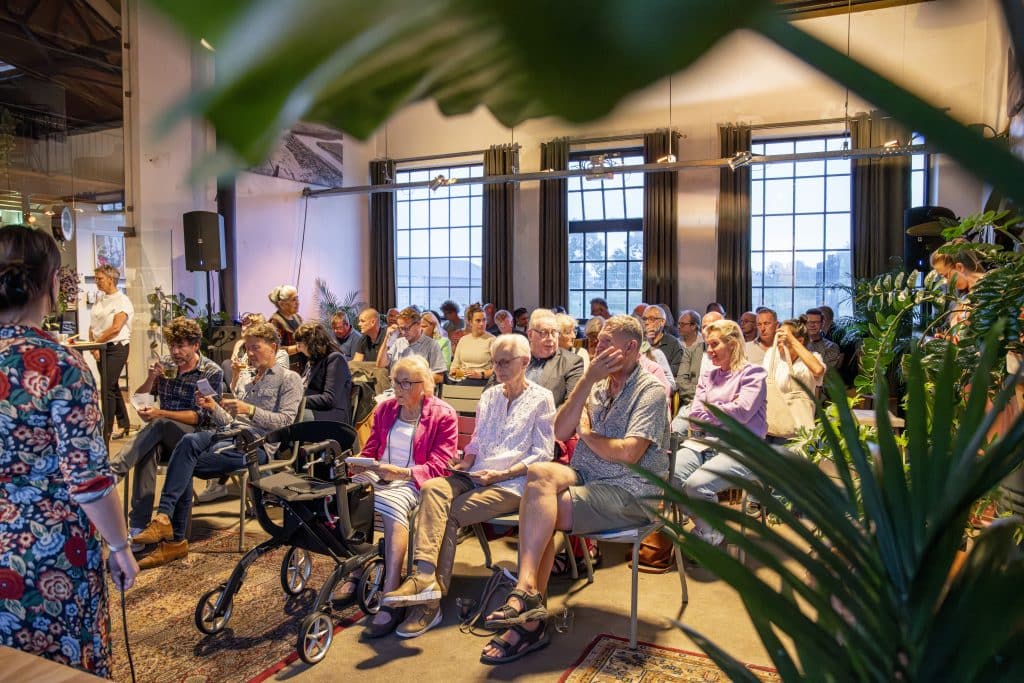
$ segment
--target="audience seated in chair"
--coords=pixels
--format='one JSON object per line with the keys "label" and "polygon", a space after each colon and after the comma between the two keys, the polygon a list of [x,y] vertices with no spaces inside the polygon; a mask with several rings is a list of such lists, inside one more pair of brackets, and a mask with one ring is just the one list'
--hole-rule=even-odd
{"label": "audience seated in chair", "polygon": [[464,377],[474,380],[486,381],[494,374],[492,360],[492,347],[495,337],[485,330],[485,316],[479,304],[471,304],[466,311],[466,317],[468,333],[464,335],[457,346],[452,364],[452,373],[461,373]]}
{"label": "audience seated in chair", "polygon": [[335,341],[323,326],[318,321],[301,324],[294,335],[299,352],[309,359],[306,372],[303,378],[308,419],[334,421],[352,425],[351,404],[352,382],[348,364]]}
{"label": "audience seated in chair", "polygon": [[331,330],[338,345],[339,349],[346,361],[351,361],[362,338],[362,333],[354,329],[347,313],[343,310],[339,310],[331,317]]}
{"label": "audience seated in chair", "polygon": [[[234,449],[233,440],[217,440],[218,431],[208,430],[185,435],[172,452],[157,513],[144,530],[133,538],[133,542],[146,545],[159,544],[152,553],[139,562],[141,568],[155,567],[188,555],[188,542],[185,536],[193,502],[192,479],[195,474],[215,475],[239,470],[245,465],[244,456]],[[268,324],[256,324],[249,328],[245,337],[245,346],[250,367],[254,370],[253,379],[233,398],[223,398],[220,405],[211,397],[196,396],[197,405],[210,414],[211,422],[219,428],[245,428],[259,436],[288,425],[294,421],[303,394],[302,379],[294,372],[275,365],[280,339],[275,328]],[[276,446],[268,445],[259,452],[261,464],[276,452]]]}
{"label": "audience seated in chair", "polygon": [[[772,348],[768,351],[762,364],[767,374],[767,381],[775,384],[779,392],[767,391],[767,437],[770,442],[783,445],[796,435],[799,429],[810,429],[814,427],[815,413],[814,390],[820,386],[826,370],[826,364],[817,352],[813,352],[805,345],[808,340],[804,317],[784,321],[780,326]],[[777,425],[773,420],[773,414],[789,418]]]}
{"label": "audience seated in chair", "polygon": [[410,356],[416,355],[425,359],[433,374],[435,384],[441,383],[448,367],[437,341],[423,334],[421,324],[421,314],[414,307],[407,307],[397,315],[395,323],[389,326],[387,331],[389,336],[393,333],[397,333],[396,339],[386,348],[379,351],[376,362],[378,367],[386,368],[399,359]]}
{"label": "audience seated in chair", "polygon": [[422,498],[415,523],[414,546],[415,572],[395,591],[384,594],[383,605],[414,606],[396,632],[400,637],[416,637],[441,621],[440,599],[448,590],[459,529],[518,510],[528,467],[532,463],[550,460],[553,452],[553,423],[555,408],[550,391],[526,379],[525,371],[530,359],[529,344],[521,335],[499,335],[492,348],[495,372],[499,384],[486,390],[479,401],[473,436],[465,448],[464,457],[451,461],[452,476],[430,479],[422,486]]}
{"label": "audience seated in chair", "polygon": [[647,524],[653,514],[641,498],[658,493],[657,487],[627,467],[635,463],[660,477],[668,474],[667,456],[658,446],[667,428],[667,406],[663,387],[637,364],[643,334],[639,323],[630,316],[619,315],[609,318],[601,331],[596,356],[555,417],[555,437],[564,440],[576,432],[579,436],[571,467],[556,463],[535,463],[530,466],[520,507],[519,580],[504,606],[489,615],[484,624],[489,628],[508,628],[485,645],[481,660],[492,665],[512,661],[548,644],[546,594],[555,551],[553,533],[557,530],[580,534]]}
{"label": "audience seated in chair", "polygon": [[379,351],[383,348],[388,335],[386,330],[382,326],[379,312],[372,308],[366,308],[359,313],[358,323],[362,336],[356,345],[352,359],[353,362],[375,362]]}
{"label": "audience seated in chair", "polygon": [[[710,324],[705,333],[708,357],[714,367],[700,378],[688,417],[691,426],[688,439],[677,453],[673,481],[689,497],[713,501],[717,499],[717,493],[732,486],[720,475],[727,472],[742,477],[751,477],[751,472],[726,454],[716,452],[713,446],[694,440],[705,438],[699,423],[721,424],[706,406],[714,406],[739,422],[760,439],[766,436],[766,370],[761,366],[750,363],[744,358],[742,333],[736,322],[721,320]],[[695,518],[694,534],[713,544],[720,544],[725,539],[721,533],[712,529],[703,521]]]}
{"label": "audience seated in chair", "polygon": [[146,379],[136,390],[136,394],[156,394],[159,398],[159,406],[137,407],[138,415],[146,424],[138,433],[132,443],[122,450],[110,463],[112,471],[122,479],[134,467],[129,525],[129,535],[139,534],[151,521],[155,500],[158,453],[170,454],[181,439],[203,425],[208,419],[208,411],[196,404],[197,381],[205,378],[216,393],[221,391],[223,373],[216,363],[198,353],[203,333],[198,323],[184,317],[177,317],[163,327],[164,339],[169,349],[170,360],[177,367],[174,378],[165,378],[161,361],[154,361],[149,369]]}
{"label": "audience seated in chair", "polygon": [[[432,339],[438,344],[445,362],[446,369],[451,367],[453,356],[453,343],[452,339],[440,324],[436,315],[433,312],[427,311],[421,315],[420,325],[422,329],[423,335]],[[457,335],[461,334],[461,330],[456,330],[452,335]]]}
{"label": "audience seated in chair", "polygon": [[[370,482],[374,485],[376,514],[380,517],[385,547],[385,580],[382,590],[387,593],[398,587],[408,546],[409,516],[420,501],[422,486],[429,480],[447,474],[449,463],[455,459],[458,434],[457,414],[453,408],[434,396],[434,377],[425,359],[415,355],[397,360],[392,368],[392,379],[395,395],[376,406],[371,434],[360,455],[381,461],[369,469],[353,468],[354,480]],[[385,605],[377,614],[369,617],[363,634],[369,638],[388,635],[404,618],[404,609]],[[338,592],[339,599],[347,599],[355,594],[357,573]]]}

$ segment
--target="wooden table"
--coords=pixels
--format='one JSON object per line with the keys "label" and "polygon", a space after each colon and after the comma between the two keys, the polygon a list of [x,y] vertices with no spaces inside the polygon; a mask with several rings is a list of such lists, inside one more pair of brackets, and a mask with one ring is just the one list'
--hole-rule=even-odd
{"label": "wooden table", "polygon": [[49,683],[61,683],[65,682],[80,683],[95,682],[105,680],[89,674],[22,651],[4,646],[0,646],[0,657],[4,663],[3,668],[2,679],[7,682],[32,682],[45,681]]}

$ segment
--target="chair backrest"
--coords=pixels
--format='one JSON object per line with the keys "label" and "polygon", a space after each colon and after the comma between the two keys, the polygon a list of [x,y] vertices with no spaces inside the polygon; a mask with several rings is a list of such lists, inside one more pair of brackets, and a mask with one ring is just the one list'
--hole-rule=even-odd
{"label": "chair backrest", "polygon": [[461,452],[469,442],[475,430],[475,426],[476,418],[460,415],[458,417],[458,442],[457,447]]}
{"label": "chair backrest", "polygon": [[486,387],[477,385],[449,384],[441,384],[441,398],[455,409],[460,414],[475,416],[477,404]]}

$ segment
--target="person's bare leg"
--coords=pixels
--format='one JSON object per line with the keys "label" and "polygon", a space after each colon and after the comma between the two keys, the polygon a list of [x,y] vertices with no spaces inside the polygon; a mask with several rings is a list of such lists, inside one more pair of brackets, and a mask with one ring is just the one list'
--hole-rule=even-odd
{"label": "person's bare leg", "polygon": [[[518,588],[529,594],[537,592],[546,595],[555,553],[554,530],[571,530],[573,521],[571,497],[568,492],[568,487],[575,484],[575,474],[570,468],[552,463],[541,463],[546,466],[555,464],[555,468],[532,465],[520,509],[520,547]],[[554,517],[543,529],[549,529],[544,537],[542,532],[527,534],[534,545],[530,546],[522,532],[525,528],[535,532],[539,518],[548,521],[543,515],[548,514],[553,507]],[[500,638],[514,647],[519,641],[519,635],[511,628],[501,634]],[[503,652],[488,643],[483,650],[483,655],[491,657],[501,657]],[[540,620],[523,623],[523,629],[531,632],[544,626]],[[519,599],[513,596],[507,603],[521,611],[525,606]],[[551,480],[565,484],[561,490],[551,488]],[[534,496],[540,499],[546,498],[547,507],[541,506]],[[565,473],[572,477],[566,484]],[[535,466],[541,471],[534,473]],[[531,483],[535,484],[531,491]]]}
{"label": "person's bare leg", "polygon": [[[401,574],[406,558],[408,543],[408,527],[403,524],[399,524],[387,517],[383,517],[385,545],[385,580],[382,589],[383,594],[395,590],[400,583]],[[389,618],[385,612],[381,611],[374,618],[373,623],[387,623]]]}
{"label": "person's bare leg", "polygon": [[[517,588],[533,594],[539,590],[539,576],[543,558],[552,541],[553,534],[556,528],[572,528],[571,504],[561,505],[560,494],[568,501],[567,489],[576,483],[576,473],[569,467],[557,463],[546,462],[532,464],[528,469],[527,481],[520,506],[519,574]],[[542,584],[548,583],[545,576]],[[546,570],[550,573],[550,562]]]}

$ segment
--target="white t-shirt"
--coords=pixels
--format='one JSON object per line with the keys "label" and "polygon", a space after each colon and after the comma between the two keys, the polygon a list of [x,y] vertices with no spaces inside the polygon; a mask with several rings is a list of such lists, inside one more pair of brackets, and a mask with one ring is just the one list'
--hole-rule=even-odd
{"label": "white t-shirt", "polygon": [[767,349],[761,345],[757,339],[749,342],[745,342],[744,347],[745,356],[747,361],[753,364],[758,365],[762,364],[763,361],[767,352]]}
{"label": "white t-shirt", "polygon": [[116,335],[107,342],[112,343],[125,344],[129,342],[134,314],[134,308],[129,298],[122,292],[118,290],[110,294],[103,294],[93,306],[91,310],[91,316],[90,329],[94,338],[98,336],[112,325],[117,314],[122,313],[127,314],[127,320]]}

